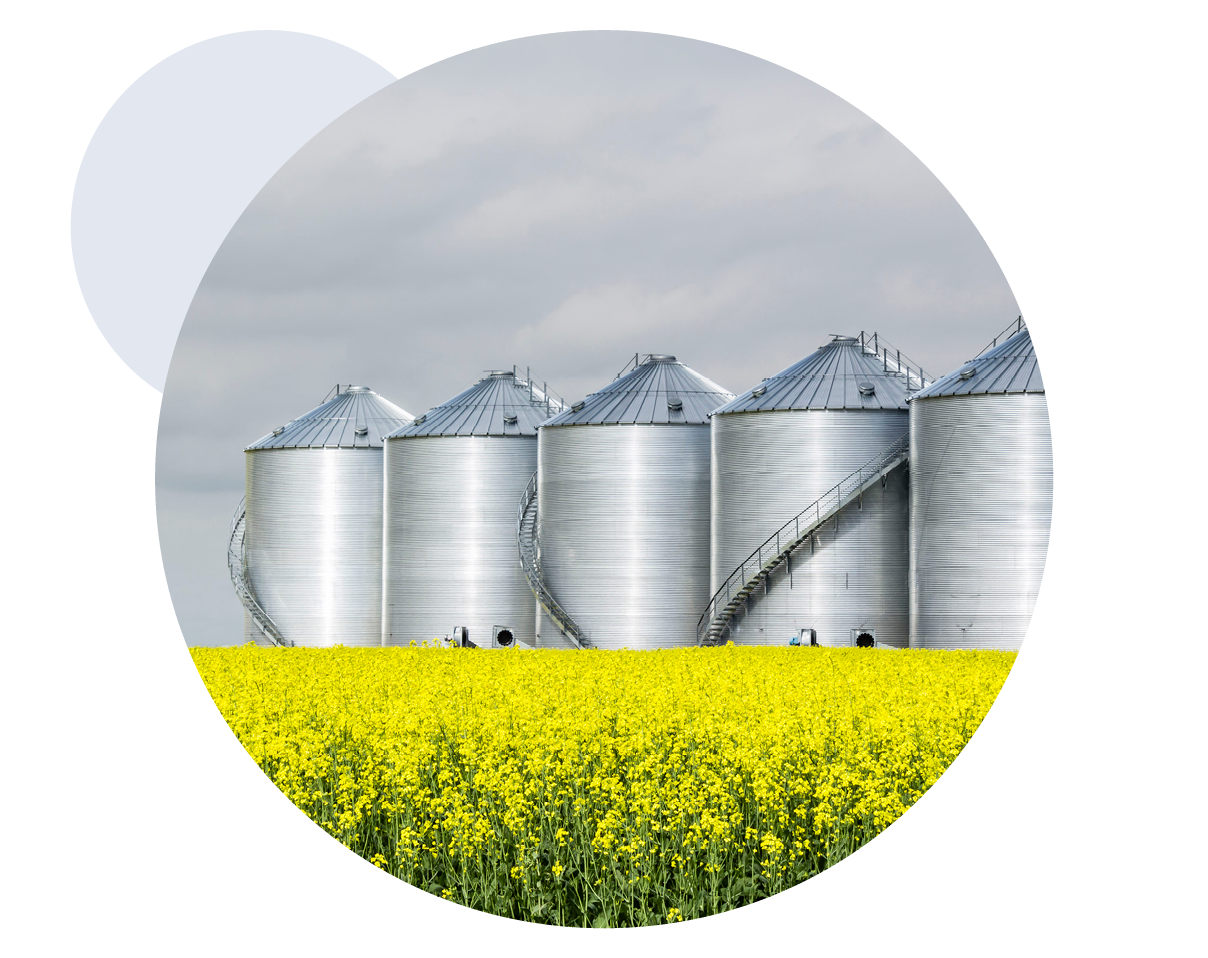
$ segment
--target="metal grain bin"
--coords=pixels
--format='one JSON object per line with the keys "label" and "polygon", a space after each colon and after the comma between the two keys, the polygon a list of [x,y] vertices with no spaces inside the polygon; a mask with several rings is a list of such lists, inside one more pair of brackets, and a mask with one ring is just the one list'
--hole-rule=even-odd
{"label": "metal grain bin", "polygon": [[329,401],[246,447],[246,527],[244,544],[249,588],[288,644],[300,646],[378,646],[381,640],[383,437],[413,419],[409,413],[365,387],[349,386]]}
{"label": "metal grain bin", "polygon": [[388,436],[385,455],[385,523],[383,645],[404,645],[452,634],[458,626],[466,628],[466,637],[477,646],[535,644],[534,600],[519,562],[516,538],[516,505],[537,468],[537,426],[563,406],[512,371],[490,371],[478,383]]}
{"label": "metal grain bin", "polygon": [[[709,414],[734,396],[667,354],[649,356],[615,381],[541,426],[538,439],[537,525],[541,570],[552,593],[594,648],[665,648],[695,644],[695,624],[708,593],[709,485]],[[542,615],[538,645],[564,648],[568,643],[549,618]]]}
{"label": "metal grain bin", "polygon": [[912,491],[910,533],[910,647],[1019,650],[1032,614],[1046,559],[1052,504],[1052,451],[1044,385],[1028,330],[1024,329],[913,397],[910,403]]}
{"label": "metal grain bin", "polygon": [[[712,420],[711,593],[735,591],[727,581],[761,543],[846,478],[905,437],[908,429],[907,395],[924,384],[921,373],[875,337],[837,337],[806,358],[761,383],[714,413]],[[908,642],[908,470],[898,465],[826,521],[757,586],[714,641],[731,639],[737,644],[788,645],[793,640],[832,646],[875,644],[905,647]],[[761,567],[754,562],[739,578],[746,580]]]}

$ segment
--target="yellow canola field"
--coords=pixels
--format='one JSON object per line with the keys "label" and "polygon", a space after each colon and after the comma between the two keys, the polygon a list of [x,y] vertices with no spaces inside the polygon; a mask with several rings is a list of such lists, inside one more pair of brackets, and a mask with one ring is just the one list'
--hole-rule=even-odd
{"label": "yellow canola field", "polygon": [[257,764],[297,806],[347,847],[401,879],[483,911],[530,921],[602,927],[642,925],[711,915],[777,893],[845,857],[897,819],[948,767],[984,718],[1015,659],[1014,653],[735,647],[648,652],[489,651],[424,649],[264,649],[192,649],[194,661],[225,719]]}

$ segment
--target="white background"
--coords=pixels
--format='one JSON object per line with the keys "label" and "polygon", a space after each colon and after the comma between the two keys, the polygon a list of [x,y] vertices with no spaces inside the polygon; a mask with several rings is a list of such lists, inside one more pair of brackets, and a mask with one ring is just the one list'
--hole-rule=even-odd
{"label": "white background", "polygon": [[[852,954],[1193,953],[1204,889],[1204,641],[1199,484],[1204,252],[1203,30],[1191,5],[859,3],[445,3],[243,3],[10,6],[0,31],[3,123],[2,376],[5,429],[0,718],[4,719],[2,921],[7,953],[283,954],[523,952],[820,952]],[[780,63],[843,96],[897,136],[939,176],[983,232],[1026,314],[1045,371],[1055,450],[1056,494],[1049,564],[1029,637],[1002,694],[970,746],[918,806],[858,855],[797,889],[736,912],[671,928],[586,933],[507,922],[439,901],[377,871],[327,838],[266,781],[226,728],[194,671],[171,608],[158,551],[152,483],[159,394],[121,363],[91,321],[73,276],[68,219],[75,175],[89,138],[108,108],[141,73],[186,45],[226,32],[269,28],[313,33],[357,49],[398,76],[472,47],[536,33],[595,28],[654,30],[720,43]]]}

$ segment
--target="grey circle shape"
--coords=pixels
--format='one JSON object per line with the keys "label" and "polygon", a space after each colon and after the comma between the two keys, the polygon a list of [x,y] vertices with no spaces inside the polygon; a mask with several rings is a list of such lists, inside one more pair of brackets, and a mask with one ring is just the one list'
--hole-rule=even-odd
{"label": "grey circle shape", "polygon": [[190,302],[216,251],[246,206],[286,160],[333,120],[395,79],[387,70],[355,51],[322,38],[283,31],[254,31],[221,36],[187,47],[151,68],[124,92],[102,120],[83,157],[73,197],[71,225],[73,257],[81,291],[95,322],[111,346],[134,372],[162,393],[174,345]]}

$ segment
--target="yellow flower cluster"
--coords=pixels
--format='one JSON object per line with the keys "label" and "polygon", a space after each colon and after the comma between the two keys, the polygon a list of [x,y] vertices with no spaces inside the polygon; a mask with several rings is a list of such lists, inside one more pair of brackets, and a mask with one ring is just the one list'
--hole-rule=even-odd
{"label": "yellow flower cluster", "polygon": [[531,921],[604,927],[679,921],[719,912],[777,893],[841,860],[897,819],[947,768],[983,719],[1014,661],[1014,653],[735,647],[647,652],[488,651],[451,649],[265,649],[247,646],[236,649],[193,649],[194,661],[224,717],[256,762],[294,803],[351,850],[409,883],[487,912]]}

